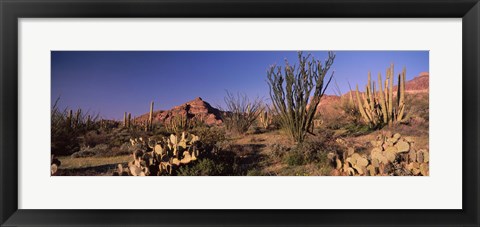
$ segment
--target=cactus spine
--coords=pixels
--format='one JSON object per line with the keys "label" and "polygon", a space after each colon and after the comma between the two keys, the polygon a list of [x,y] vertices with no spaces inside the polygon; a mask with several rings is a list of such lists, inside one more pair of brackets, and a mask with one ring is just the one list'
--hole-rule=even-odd
{"label": "cactus spine", "polygon": [[356,95],[357,107],[363,119],[372,127],[378,127],[387,124],[391,125],[400,122],[404,120],[405,102],[405,92],[406,68],[404,67],[402,71],[398,76],[396,98],[394,99],[393,87],[394,79],[394,65],[392,64],[386,71],[386,79],[384,84],[382,80],[381,73],[378,74],[378,84],[379,91],[377,92],[375,88],[375,82],[371,80],[371,72],[368,73],[368,83],[366,86],[366,92],[360,95],[357,84],[356,88]]}

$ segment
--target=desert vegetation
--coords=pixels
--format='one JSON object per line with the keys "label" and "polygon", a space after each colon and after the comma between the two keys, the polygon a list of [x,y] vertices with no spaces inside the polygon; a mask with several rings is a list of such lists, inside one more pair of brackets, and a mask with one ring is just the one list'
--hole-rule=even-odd
{"label": "desert vegetation", "polygon": [[[213,107],[199,96],[169,110],[156,110],[154,101],[145,100],[145,114],[134,116],[126,109],[122,120],[102,119],[99,114],[90,114],[82,109],[74,110],[67,108],[61,109],[57,106],[63,99],[57,99],[51,110],[51,174],[56,176],[71,175],[106,176],[429,176],[429,148],[428,139],[429,117],[428,72],[407,81],[407,66],[396,76],[393,64],[386,66],[385,80],[379,72],[376,82],[372,80],[370,72],[359,72],[362,81],[366,81],[365,91],[360,90],[358,85],[345,93],[341,92],[336,80],[333,68],[337,60],[335,53],[329,51],[327,59],[321,61],[308,54],[299,52],[294,64],[288,63],[268,67],[265,77],[265,85],[269,90],[269,98],[254,98],[242,93],[225,92],[223,106]],[[327,95],[325,91],[333,86],[336,95]]]}

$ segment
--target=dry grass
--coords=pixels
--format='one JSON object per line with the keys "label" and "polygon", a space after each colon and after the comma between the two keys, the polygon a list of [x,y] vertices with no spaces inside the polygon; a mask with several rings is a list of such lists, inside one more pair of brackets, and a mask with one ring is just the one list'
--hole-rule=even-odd
{"label": "dry grass", "polygon": [[77,169],[93,167],[123,163],[127,163],[127,162],[132,160],[132,156],[130,155],[123,155],[125,156],[107,157],[97,157],[75,158],[71,158],[70,156],[66,156],[58,157],[58,158],[61,162],[61,167],[60,165],[59,169]]}

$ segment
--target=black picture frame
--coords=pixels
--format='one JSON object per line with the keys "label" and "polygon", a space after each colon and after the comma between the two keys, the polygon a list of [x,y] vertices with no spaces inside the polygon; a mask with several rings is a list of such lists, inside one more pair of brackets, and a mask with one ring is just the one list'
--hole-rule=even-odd
{"label": "black picture frame", "polygon": [[[1,164],[0,195],[0,225],[5,226],[104,226],[144,226],[148,225],[169,226],[268,226],[374,226],[479,226],[480,209],[479,184],[479,103],[480,5],[476,0],[298,0],[243,0],[142,0],[97,1],[87,0],[0,0],[1,67],[0,82],[0,160]],[[84,17],[93,18],[154,17],[205,17],[220,18],[241,17],[258,18],[297,17],[396,18],[462,18],[463,72],[462,78],[447,78],[451,80],[462,79],[463,115],[463,138],[462,195],[463,209],[459,210],[30,210],[18,209],[18,159],[17,155],[18,145],[18,18],[64,18]]]}

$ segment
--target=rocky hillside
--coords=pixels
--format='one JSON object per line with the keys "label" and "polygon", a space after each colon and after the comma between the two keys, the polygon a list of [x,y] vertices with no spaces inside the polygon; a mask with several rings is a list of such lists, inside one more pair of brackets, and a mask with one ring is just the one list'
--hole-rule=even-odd
{"label": "rocky hillside", "polygon": [[418,75],[419,76],[413,77],[415,78],[411,80],[406,82],[405,87],[406,92],[413,93],[419,93],[428,92],[429,90],[429,73],[427,72],[423,72]]}
{"label": "rocky hillside", "polygon": [[[186,116],[190,119],[201,121],[209,125],[217,125],[222,123],[221,116],[221,111],[213,107],[207,102],[203,101],[199,96],[193,100],[178,106],[176,106],[169,110],[154,111],[153,123],[161,122],[162,123],[167,122],[176,116]],[[146,121],[148,118],[148,112],[135,119],[135,121],[142,122]]]}

